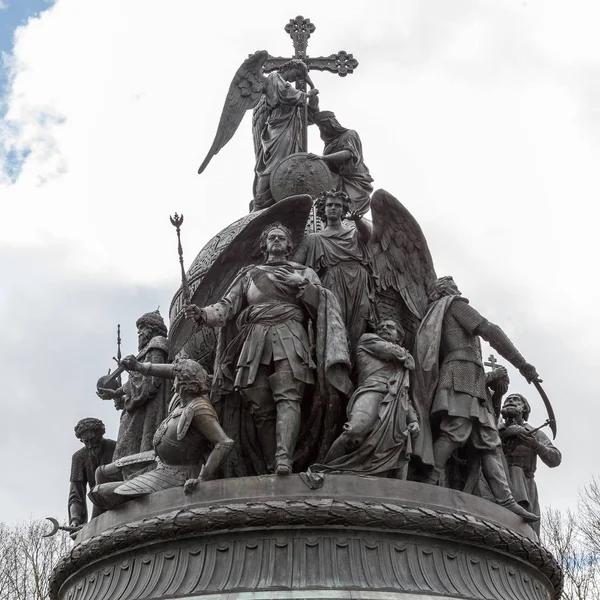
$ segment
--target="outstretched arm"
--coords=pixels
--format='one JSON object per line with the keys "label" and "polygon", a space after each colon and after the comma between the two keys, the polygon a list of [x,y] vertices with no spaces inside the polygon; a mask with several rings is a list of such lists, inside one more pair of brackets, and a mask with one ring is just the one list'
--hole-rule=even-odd
{"label": "outstretched arm", "polygon": [[203,323],[211,327],[221,327],[236,316],[243,306],[245,293],[246,279],[246,275],[239,275],[221,301],[211,305],[201,308],[194,304],[189,304],[185,309],[184,313],[186,318],[197,323]]}
{"label": "outstretched arm", "polygon": [[536,381],[539,377],[535,367],[527,362],[501,328],[485,319],[479,312],[474,309],[463,299],[458,299],[451,304],[451,309],[460,324],[468,333],[477,335],[481,337],[486,341],[503,357],[519,370],[529,383]]}
{"label": "outstretched arm", "polygon": [[128,371],[134,371],[146,376],[153,376],[166,379],[174,379],[175,377],[172,364],[168,364],[160,363],[156,364],[151,362],[140,362],[132,355],[122,358],[122,363]]}
{"label": "outstretched arm", "polygon": [[320,156],[321,159],[327,162],[340,163],[344,162],[348,160],[353,156],[351,151],[347,150],[342,150],[326,155]]}
{"label": "outstretched arm", "polygon": [[476,333],[489,343],[496,351],[518,369],[529,383],[538,380],[539,376],[535,367],[527,362],[500,327],[486,320],[485,320],[476,328]]}

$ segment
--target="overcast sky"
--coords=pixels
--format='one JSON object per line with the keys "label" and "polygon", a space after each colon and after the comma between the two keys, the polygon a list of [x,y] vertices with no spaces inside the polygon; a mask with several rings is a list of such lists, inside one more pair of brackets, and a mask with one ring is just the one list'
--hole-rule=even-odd
{"label": "overcast sky", "polygon": [[[600,411],[597,380],[600,352],[597,203],[600,196],[600,6],[597,1],[421,0],[268,3],[183,1],[121,0],[0,0],[0,49],[3,53],[0,117],[0,273],[0,361],[2,377],[2,416],[0,510],[5,521],[50,515],[65,518],[70,456],[79,446],[72,427],[84,415],[103,418],[110,436],[117,436],[118,412],[95,396],[95,380],[112,365],[116,324],[121,322],[124,354],[136,351],[135,319],[160,304],[164,317],[179,282],[175,235],[167,217],[176,211],[185,213],[183,240],[187,265],[213,235],[245,213],[251,196],[253,157],[249,115],[235,136],[200,177],[195,172],[211,144],[231,77],[249,52],[265,48],[273,55],[290,55],[293,46],[282,27],[300,12],[318,26],[309,43],[309,56],[327,55],[344,48],[361,62],[354,74],[343,79],[328,73],[313,73],[323,109],[335,110],[342,125],[358,130],[375,184],[397,196],[420,222],[431,249],[438,275],[452,274],[475,308],[504,328],[527,359],[538,368],[556,411],[563,465],[552,471],[541,465],[537,474],[543,503],[564,509],[575,504],[579,487],[600,471],[597,464]],[[537,393],[511,368],[512,390],[525,393],[533,405],[532,425],[547,418]],[[312,151],[322,150],[318,137],[311,132]]]}

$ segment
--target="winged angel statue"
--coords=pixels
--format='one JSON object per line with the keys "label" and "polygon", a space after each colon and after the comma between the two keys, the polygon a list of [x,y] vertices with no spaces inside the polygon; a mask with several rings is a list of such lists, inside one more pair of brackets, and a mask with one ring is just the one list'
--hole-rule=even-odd
{"label": "winged angel statue", "polygon": [[[307,105],[318,93],[309,77],[307,65],[301,59],[293,59],[284,64],[277,72],[271,73],[267,76],[263,75],[263,67],[268,57],[268,52],[263,50],[256,52],[243,62],[232,80],[224,105],[216,134],[212,145],[197,173],[202,173],[213,157],[226,145],[236,132],[247,110],[254,109],[252,124],[256,162],[253,189],[253,211],[268,207],[274,202],[270,189],[270,176],[275,167],[285,158],[291,154],[306,150],[301,147],[302,133],[302,112]],[[296,88],[291,84],[300,80],[305,80],[312,89],[306,93]]]}

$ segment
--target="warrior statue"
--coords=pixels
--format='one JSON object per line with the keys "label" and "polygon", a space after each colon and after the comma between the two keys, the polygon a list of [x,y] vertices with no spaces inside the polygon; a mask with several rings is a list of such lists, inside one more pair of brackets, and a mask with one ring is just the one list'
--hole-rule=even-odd
{"label": "warrior statue", "polygon": [[362,216],[370,209],[370,196],[373,191],[373,180],[363,159],[362,144],[359,136],[356,131],[343,127],[338,121],[334,113],[330,111],[317,111],[312,116],[312,120],[319,128],[321,138],[325,144],[323,155],[309,154],[309,158],[319,158],[325,161],[333,175],[336,189],[343,192],[349,197],[351,212]]}
{"label": "warrior statue", "polygon": [[[501,456],[501,443],[494,414],[485,406],[488,399],[479,336],[486,340],[496,351],[518,369],[529,382],[538,380],[537,370],[524,359],[507,336],[498,326],[491,323],[469,305],[468,300],[461,295],[452,277],[442,277],[436,281],[431,294],[432,303],[417,332],[415,347],[416,373],[414,391],[415,406],[420,414],[423,431],[414,452],[426,463],[434,465],[426,482],[437,485],[441,473],[453,452],[468,442],[479,453],[482,472],[490,487],[496,502],[528,521],[538,521],[538,516],[526,510],[516,502],[510,490]],[[428,419],[440,430],[431,454],[431,432],[424,427],[423,418]]]}
{"label": "warrior statue", "polygon": [[[229,439],[220,426],[215,411],[206,395],[208,389],[206,372],[201,365],[190,359],[180,359],[171,364],[140,363],[133,355],[123,358],[123,364],[128,370],[148,376],[174,380],[175,394],[170,404],[168,416],[159,426],[154,436],[155,469],[141,473],[124,482],[120,481],[98,485],[90,494],[92,501],[101,507],[112,508],[128,500],[141,497],[160,490],[183,486],[185,493],[190,493],[198,483],[216,478],[219,467],[233,447],[234,441]],[[120,471],[123,465],[135,461],[135,455],[109,465],[108,472]],[[141,461],[145,463],[148,457],[141,454]]]}
{"label": "warrior statue", "polygon": [[[307,65],[301,59],[291,59],[274,72],[265,77],[262,71],[268,56],[267,51],[260,51],[247,58],[236,73],[230,86],[214,141],[198,172],[202,173],[212,158],[233,137],[246,111],[253,108],[253,132],[256,161],[253,191],[253,210],[258,210],[272,205],[274,201],[270,190],[270,176],[276,166],[285,158],[294,153],[307,150],[301,147],[302,133],[302,115],[304,108],[318,93],[309,77]],[[307,82],[312,89],[307,93],[295,88],[292,84],[300,80]]]}
{"label": "warrior statue", "polygon": [[[267,227],[262,233],[260,246],[266,259],[265,264],[243,268],[220,302],[201,308],[191,303],[185,310],[186,317],[196,322],[220,328],[213,387],[215,400],[236,390],[240,391],[252,416],[263,458],[268,470],[282,476],[291,473],[301,424],[301,406],[305,387],[320,383],[322,388],[329,385],[346,395],[350,395],[348,344],[337,300],[322,284],[312,269],[288,260],[292,249],[291,232],[278,222]],[[316,363],[313,357],[312,338],[316,345]],[[313,336],[312,322],[316,323],[316,340]],[[225,429],[235,439],[238,435]]]}
{"label": "warrior statue", "polygon": [[[116,407],[122,410],[120,425],[114,457],[115,460],[131,455],[151,450],[154,433],[167,414],[167,410],[170,387],[162,378],[143,375],[139,373],[132,373],[127,382],[116,390],[98,388],[98,395],[103,399],[114,399]],[[160,314],[158,310],[142,315],[137,321],[139,355],[138,359],[156,364],[164,364],[167,360],[168,354],[167,329]],[[124,469],[123,474],[126,478],[134,473],[133,469]]]}
{"label": "warrior statue", "polygon": [[[562,458],[561,452],[554,446],[546,434],[538,429],[534,429],[527,421],[531,411],[530,405],[524,396],[514,393],[507,397],[502,408],[502,414],[504,421],[499,430],[502,446],[508,467],[508,476],[511,489],[517,503],[527,510],[539,516],[540,512],[539,498],[535,478],[538,457],[549,467],[553,468],[560,465]],[[534,528],[539,534],[539,523],[534,523]]]}
{"label": "warrior statue", "polygon": [[365,333],[358,343],[356,364],[358,375],[357,388],[350,400],[347,409],[348,419],[339,438],[334,442],[326,457],[323,465],[314,465],[312,471],[353,472],[370,475],[389,476],[405,479],[412,446],[411,437],[419,433],[419,425],[416,413],[409,397],[409,372],[414,369],[414,359],[401,345],[404,335],[404,329],[392,319],[385,319],[379,323],[376,334]]}
{"label": "warrior statue", "polygon": [[[96,469],[100,466],[112,462],[116,441],[104,437],[105,431],[104,423],[96,418],[84,418],[77,423],[74,429],[76,436],[85,446],[73,454],[71,465],[70,485],[68,501],[69,527],[79,527],[88,522],[88,512],[86,498],[87,488],[91,489],[96,485],[95,478]],[[102,512],[98,507],[94,507],[91,518],[95,518]]]}
{"label": "warrior statue", "polygon": [[[371,225],[357,212],[351,212],[350,200],[345,193],[332,190],[322,193],[315,205],[318,216],[327,224],[321,232],[306,235],[294,255],[293,260],[314,269],[319,276],[322,284],[334,293],[340,305],[353,354],[361,336],[377,322],[377,312],[375,304],[375,286],[371,254],[368,245],[371,238]],[[342,221],[345,217],[354,222],[354,228],[346,227]]]}

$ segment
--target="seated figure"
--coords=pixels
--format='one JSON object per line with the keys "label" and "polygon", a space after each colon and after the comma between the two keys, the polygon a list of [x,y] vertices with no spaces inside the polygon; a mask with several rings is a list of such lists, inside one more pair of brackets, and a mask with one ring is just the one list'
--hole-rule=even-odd
{"label": "seated figure", "polygon": [[[189,359],[181,359],[172,364],[139,363],[135,357],[127,356],[122,361],[127,369],[149,376],[173,379],[176,393],[170,403],[168,416],[159,426],[154,437],[154,458],[146,453],[126,457],[111,464],[104,469],[105,483],[96,486],[88,495],[94,504],[106,509],[120,505],[128,500],[173,487],[184,486],[184,493],[190,493],[199,482],[216,478],[219,466],[228,455],[234,443],[222,430],[212,404],[205,395],[207,391],[207,373],[199,364]],[[143,473],[123,482],[119,471],[136,459],[145,464],[150,459],[156,460],[156,469]]]}

